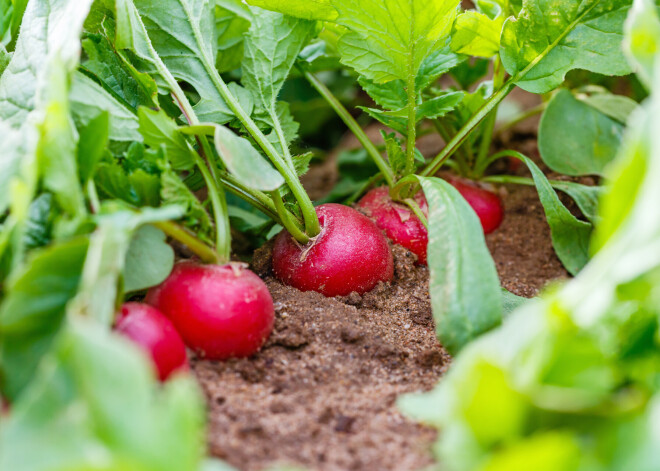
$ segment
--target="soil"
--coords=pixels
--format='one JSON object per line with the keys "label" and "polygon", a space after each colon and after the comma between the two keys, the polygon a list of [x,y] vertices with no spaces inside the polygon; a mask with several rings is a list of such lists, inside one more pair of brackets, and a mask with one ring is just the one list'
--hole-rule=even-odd
{"label": "soil", "polygon": [[[415,265],[415,256],[401,247],[394,245],[395,277],[392,283],[382,284],[367,295],[328,299],[317,293],[304,293],[280,283],[270,274],[270,247],[266,246],[255,253],[253,268],[267,282],[276,306],[275,331],[262,351],[253,358],[226,362],[193,361],[193,367],[207,396],[209,407],[208,441],[211,454],[225,460],[242,471],[258,471],[278,463],[292,463],[316,471],[416,471],[432,463],[430,447],[436,437],[436,431],[411,422],[398,412],[395,401],[400,394],[430,390],[448,369],[451,358],[436,340],[428,293],[428,269]],[[486,238],[504,287],[518,295],[532,298],[547,282],[568,276],[553,251],[548,227],[535,188],[506,185],[500,189],[507,213],[503,225]],[[534,136],[509,134],[503,138],[517,141],[516,148],[533,157],[538,157]],[[311,182],[315,187],[331,188],[336,175],[331,172],[332,164],[325,163],[327,170],[312,172]],[[442,146],[438,141],[428,143],[429,147]]]}

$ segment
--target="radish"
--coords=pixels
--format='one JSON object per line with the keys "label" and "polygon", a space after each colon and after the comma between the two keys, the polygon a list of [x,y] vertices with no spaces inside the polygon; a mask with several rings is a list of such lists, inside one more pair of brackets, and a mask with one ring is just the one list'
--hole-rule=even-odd
{"label": "radish", "polygon": [[271,296],[264,282],[256,275],[241,264],[213,265],[202,265],[188,260],[176,264],[171,274],[160,286],[153,288],[148,292],[146,301],[160,310],[169,317],[187,345],[202,357],[214,360],[220,360],[251,356],[259,350],[271,333],[274,325],[274,308]]}
{"label": "radish", "polygon": [[273,269],[276,277],[285,283],[303,291],[316,291],[328,297],[333,296],[347,295],[354,292],[361,294],[371,290],[381,281],[386,282],[393,278],[393,259],[387,240],[381,231],[369,218],[352,208],[337,204],[325,204],[316,208],[321,228],[320,234],[303,247],[285,231],[281,232],[276,239],[273,251]]}
{"label": "radish", "polygon": [[499,196],[495,193],[479,186],[475,183],[469,180],[460,179],[455,177],[451,177],[446,179],[449,183],[457,189],[475,211],[481,222],[485,234],[489,234],[496,230],[502,223],[504,216],[504,211],[503,204]]}
{"label": "radish", "polygon": [[171,321],[156,309],[148,305],[131,302],[123,305],[117,319],[115,327],[116,331],[134,342],[150,356],[155,367],[160,380],[165,381],[174,373],[178,371],[184,371],[188,369],[187,356],[185,346]]}
{"label": "radish", "polygon": [[[427,261],[427,255],[428,233],[426,228],[409,207],[402,203],[396,203],[391,199],[388,187],[379,187],[370,191],[359,201],[358,205],[393,242],[406,248],[417,255],[419,264],[425,265]],[[420,190],[414,198],[424,214],[428,217],[428,206],[424,194]]]}

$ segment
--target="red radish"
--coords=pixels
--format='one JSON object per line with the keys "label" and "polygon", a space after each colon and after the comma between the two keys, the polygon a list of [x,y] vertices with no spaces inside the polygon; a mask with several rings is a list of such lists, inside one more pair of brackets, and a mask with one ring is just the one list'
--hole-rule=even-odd
{"label": "red radish", "polygon": [[160,380],[164,381],[176,371],[184,371],[188,369],[186,350],[182,340],[171,321],[156,309],[148,305],[131,302],[123,305],[117,319],[115,329],[120,333],[131,340],[146,352],[151,358],[155,366]]}
{"label": "red radish", "polygon": [[381,281],[386,282],[393,278],[393,259],[387,240],[381,231],[369,218],[352,208],[337,204],[326,204],[318,207],[317,212],[322,229],[320,234],[306,245],[301,247],[285,230],[277,236],[273,251],[273,270],[279,280],[303,291],[316,291],[326,296],[334,296],[347,295],[353,292],[361,294],[371,290]]}
{"label": "red radish", "polygon": [[[395,202],[391,199],[388,187],[379,187],[370,191],[359,201],[358,205],[392,241],[406,248],[417,255],[419,264],[427,264],[427,254],[428,234],[427,229],[407,205]],[[428,207],[426,199],[421,190],[414,198],[424,214],[428,217]]]}
{"label": "red radish", "polygon": [[170,276],[160,286],[153,288],[148,292],[146,301],[160,310],[170,318],[187,345],[202,357],[214,360],[220,360],[251,356],[259,350],[272,332],[274,321],[274,308],[271,296],[264,282],[256,275],[240,264],[216,265],[202,265],[189,261],[185,261],[176,264]]}
{"label": "red radish", "polygon": [[481,222],[486,235],[496,230],[502,222],[504,217],[504,211],[503,204],[498,195],[479,186],[471,181],[453,177],[446,180],[457,189],[475,211]]}

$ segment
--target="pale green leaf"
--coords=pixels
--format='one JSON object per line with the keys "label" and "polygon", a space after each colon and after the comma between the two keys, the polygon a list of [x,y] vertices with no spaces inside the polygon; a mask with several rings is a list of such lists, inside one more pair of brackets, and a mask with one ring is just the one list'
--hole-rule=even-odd
{"label": "pale green leaf", "polygon": [[30,111],[34,109],[37,90],[45,86],[48,79],[50,61],[54,59],[62,63],[65,70],[70,71],[76,67],[80,53],[80,38],[83,22],[88,13],[93,0],[33,0],[28,3],[24,16],[23,26],[17,42],[15,51],[8,66],[0,78],[0,118],[7,120],[14,126],[21,125]]}
{"label": "pale green leaf", "polygon": [[517,85],[530,92],[545,93],[557,88],[564,80],[566,73],[573,69],[583,69],[607,75],[625,75],[632,72],[624,56],[622,46],[624,22],[633,0],[524,0],[522,10],[517,18],[509,18],[505,24],[502,36],[501,58],[508,73],[512,75]]}
{"label": "pale green leaf", "polygon": [[437,333],[442,345],[453,353],[458,352],[469,341],[498,325],[502,318],[502,306],[500,286],[494,262],[486,246],[482,227],[474,211],[456,189],[443,180],[435,178],[419,178],[429,206],[429,231],[428,262],[430,273],[430,292]]}
{"label": "pale green leaf", "polygon": [[607,116],[586,102],[578,99],[568,90],[563,89],[553,97],[543,115],[539,129],[539,149],[545,163],[553,170],[561,174],[576,176],[593,174],[602,175],[607,166],[616,156],[622,141],[624,125]]}
{"label": "pale green leaf", "polygon": [[183,217],[183,208],[176,206],[164,206],[160,208],[142,208],[139,212],[126,209],[119,205],[107,203],[98,219],[98,227],[89,238],[89,246],[77,295],[68,306],[69,312],[91,317],[97,320],[104,325],[110,326],[114,318],[116,302],[119,295],[118,282],[123,272],[127,254],[134,234],[141,225]]}
{"label": "pale green leaf", "polygon": [[499,16],[494,19],[489,18],[487,15],[473,11],[466,11],[458,16],[455,23],[451,38],[451,44],[452,50],[458,53],[474,56],[488,58],[498,54],[500,47],[500,38],[504,22],[504,18]]}
{"label": "pale green leaf", "polygon": [[150,225],[144,225],[134,235],[126,256],[125,266],[123,271],[124,289],[128,292],[143,290],[159,284],[169,276],[174,264],[174,251],[166,242],[165,233]]}
{"label": "pale green leaf", "polygon": [[406,81],[409,76],[416,76],[424,60],[435,50],[444,46],[444,41],[449,34],[457,12],[458,0],[439,1],[431,0],[331,0],[340,15],[335,21],[350,30],[340,38],[339,49],[343,62],[365,77],[378,83],[399,79]]}
{"label": "pale green leaf", "polygon": [[284,183],[284,179],[264,158],[252,145],[247,139],[238,136],[224,126],[216,126],[214,140],[218,154],[229,171],[240,181],[251,188],[264,191],[274,191]]}
{"label": "pale green leaf", "polygon": [[332,0],[247,0],[249,4],[266,9],[289,15],[295,17],[308,20],[316,20],[331,21],[337,19],[337,12],[332,4]]}
{"label": "pale green leaf", "polygon": [[139,125],[138,119],[134,112],[114,97],[93,80],[81,72],[76,72],[73,77],[72,86],[70,97],[73,116],[78,126],[86,126],[97,116],[102,112],[108,112],[110,119],[110,129],[109,136],[111,140],[128,142],[144,140],[138,129]]}
{"label": "pale green leaf", "polygon": [[636,0],[625,24],[626,36],[624,43],[624,49],[638,76],[646,86],[650,87],[656,74],[658,56],[660,52],[660,20],[656,4],[651,0]]}
{"label": "pale green leaf", "polygon": [[629,118],[638,107],[638,103],[628,97],[621,95],[615,95],[608,92],[584,96],[578,96],[583,102],[622,124],[627,124]]}

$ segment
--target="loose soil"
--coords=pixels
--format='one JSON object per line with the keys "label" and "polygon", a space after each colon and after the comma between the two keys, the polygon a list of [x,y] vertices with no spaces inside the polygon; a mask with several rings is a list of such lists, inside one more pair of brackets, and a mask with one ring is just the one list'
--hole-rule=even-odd
{"label": "loose soil", "polygon": [[[209,409],[208,441],[211,454],[224,459],[242,471],[262,470],[277,463],[292,463],[316,471],[416,471],[432,462],[430,446],[436,437],[435,431],[407,420],[396,409],[396,397],[403,393],[430,390],[448,369],[451,358],[436,340],[429,301],[427,268],[416,266],[414,255],[401,247],[394,245],[395,279],[365,295],[328,299],[317,293],[303,293],[279,283],[270,273],[270,247],[266,246],[255,253],[253,269],[264,278],[273,296],[276,308],[275,331],[262,351],[252,359],[224,362],[194,361],[193,366],[208,399]],[[552,249],[549,230],[535,188],[507,186],[500,189],[506,208],[506,218],[501,228],[486,238],[504,287],[521,296],[532,297],[549,281],[568,276]],[[536,152],[534,140],[520,137],[517,148],[533,156]]]}

